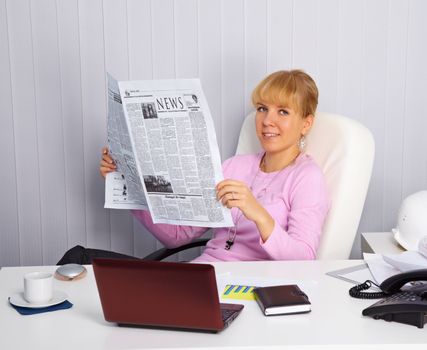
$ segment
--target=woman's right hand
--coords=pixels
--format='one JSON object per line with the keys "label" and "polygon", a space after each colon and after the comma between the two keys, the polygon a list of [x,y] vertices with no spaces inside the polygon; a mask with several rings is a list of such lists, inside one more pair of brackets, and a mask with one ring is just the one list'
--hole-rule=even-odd
{"label": "woman's right hand", "polygon": [[115,164],[108,151],[108,147],[104,147],[102,150],[102,158],[100,164],[100,171],[101,175],[105,178],[107,174],[111,172],[116,170],[117,166]]}

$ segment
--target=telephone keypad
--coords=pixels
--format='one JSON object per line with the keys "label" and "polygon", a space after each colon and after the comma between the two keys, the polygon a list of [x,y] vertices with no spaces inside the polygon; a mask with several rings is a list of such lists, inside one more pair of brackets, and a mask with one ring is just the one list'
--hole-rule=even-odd
{"label": "telephone keypad", "polygon": [[412,292],[400,292],[386,298],[378,302],[378,304],[385,304],[400,303],[405,302],[412,303],[416,301],[421,300],[420,296],[417,295]]}

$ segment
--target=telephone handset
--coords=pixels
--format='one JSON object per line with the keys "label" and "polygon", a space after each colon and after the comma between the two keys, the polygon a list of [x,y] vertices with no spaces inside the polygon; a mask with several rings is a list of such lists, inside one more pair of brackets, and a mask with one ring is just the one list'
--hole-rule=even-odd
{"label": "telephone handset", "polygon": [[[427,269],[418,269],[394,275],[383,281],[380,285],[380,289],[384,292],[388,294],[392,294],[397,292],[406,284],[410,282],[423,281],[427,281]],[[427,285],[426,288],[424,291],[427,292]]]}
{"label": "telephone handset", "polygon": [[423,281],[427,281],[427,269],[420,269],[399,274],[392,276],[384,281],[378,286],[382,291],[372,293],[362,292],[362,290],[367,289],[374,283],[371,281],[367,281],[350,289],[350,295],[357,298],[385,298],[365,309],[361,312],[365,316],[370,316],[376,319],[383,319],[387,321],[394,321],[417,326],[419,328],[423,328],[425,322],[427,322],[427,284],[417,284],[401,291],[401,287],[410,282]]}

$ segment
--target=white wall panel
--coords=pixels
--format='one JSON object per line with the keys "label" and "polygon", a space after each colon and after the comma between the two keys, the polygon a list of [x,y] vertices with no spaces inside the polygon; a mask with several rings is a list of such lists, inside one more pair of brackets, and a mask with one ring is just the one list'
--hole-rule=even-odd
{"label": "white wall panel", "polygon": [[316,73],[312,76],[316,81],[319,91],[319,99],[318,110],[323,111],[332,111],[336,109],[337,99],[337,65],[338,61],[340,17],[339,15],[341,2],[338,0],[325,0],[321,2],[316,2],[317,13],[316,24],[317,22],[316,31],[317,34],[315,56],[316,56]]}
{"label": "white wall panel", "polygon": [[[424,135],[427,125],[424,84],[427,79],[426,21],[427,3],[421,0],[347,0],[90,0],[0,0],[0,147],[5,150],[2,161],[4,171],[0,175],[0,181],[7,184],[2,193],[5,199],[0,207],[0,265],[54,264],[66,249],[78,244],[143,256],[161,245],[126,211],[103,210],[104,184],[99,172],[100,150],[106,142],[106,113],[105,70],[109,71],[119,79],[185,78],[200,77],[213,117],[222,158],[227,158],[234,153],[241,121],[250,109],[250,96],[254,87],[267,73],[292,67],[304,69],[316,79],[320,93],[319,110],[344,114],[361,122],[373,132],[377,149],[373,175],[359,231],[390,230],[395,224],[397,212],[403,197],[427,187],[427,139]],[[360,256],[359,241],[355,241],[353,256]],[[189,259],[194,253],[180,255],[178,259]]]}
{"label": "white wall panel", "polygon": [[221,23],[222,3],[219,1],[198,1],[198,46],[199,50],[198,55],[198,69],[203,89],[207,99],[211,113],[213,117],[216,131],[218,144],[222,146],[222,95],[221,91],[222,81],[222,63],[221,59],[222,53],[222,28]]}
{"label": "white wall panel", "polygon": [[338,49],[337,72],[337,103],[336,110],[340,113],[344,114],[362,121],[363,120],[362,111],[362,87],[363,53],[365,49],[363,45],[364,35],[363,35],[365,16],[363,3],[357,0],[340,1],[339,15],[340,19],[339,26]]}
{"label": "white wall panel", "polygon": [[292,68],[303,68],[309,74],[315,76],[316,74],[316,66],[317,52],[316,48],[317,34],[317,7],[316,5],[317,1],[313,0],[300,0],[298,1],[294,1],[293,16],[293,49]]}
{"label": "white wall panel", "polygon": [[127,0],[127,27],[129,59],[129,74],[133,79],[138,80],[151,79],[153,75],[153,61],[152,38],[151,0]]}
{"label": "white wall panel", "polygon": [[128,31],[127,20],[127,7],[125,1],[105,0],[103,2],[103,31],[105,47],[104,46],[105,58],[105,69],[114,77],[118,80],[127,80],[129,76]]}
{"label": "white wall panel", "polygon": [[[362,106],[361,119],[364,123],[376,136],[376,158],[367,199],[371,203],[374,208],[381,208],[383,204],[382,187],[382,183],[384,176],[384,143],[385,113],[386,93],[385,89],[387,69],[385,64],[387,51],[387,34],[388,12],[383,10],[387,8],[388,4],[386,0],[373,2],[365,1],[364,5],[364,16],[363,41],[364,43],[362,73]],[[382,215],[375,210],[366,210],[360,224],[360,228],[364,231],[370,230],[375,231],[381,231],[383,226]],[[357,245],[357,250],[361,247]]]}
{"label": "white wall panel", "polygon": [[156,0],[151,2],[152,30],[153,69],[153,78],[161,79],[174,78],[176,74],[175,65],[175,44],[174,21],[174,0]]}
{"label": "white wall panel", "polygon": [[198,8],[196,0],[174,0],[174,18],[175,58],[175,74],[177,78],[197,78],[199,75],[198,63],[199,59],[198,54],[198,19],[197,21]]}
{"label": "white wall panel", "polygon": [[263,79],[267,73],[267,51],[268,47],[267,36],[267,0],[246,0],[245,5],[245,60],[244,64],[245,70],[245,82],[244,86],[245,104],[245,115],[247,115],[253,108],[251,100],[251,94],[253,90],[257,85],[259,81]]}
{"label": "white wall panel", "polygon": [[409,5],[409,18],[407,58],[406,103],[406,109],[404,126],[403,155],[402,170],[403,168],[403,192],[404,196],[422,189],[426,190],[427,184],[427,162],[426,158],[427,142],[426,132],[427,128],[426,107],[426,93],[425,84],[427,81],[427,51],[426,47],[423,43],[427,37],[427,23],[424,16],[427,12],[427,2],[418,0],[412,0]]}
{"label": "white wall panel", "polygon": [[394,227],[397,221],[398,210],[402,199],[402,170],[404,131],[404,124],[406,112],[406,84],[407,62],[407,46],[408,24],[409,2],[405,0],[389,2],[388,7],[387,65],[386,92],[386,107],[384,129],[384,174],[382,190],[384,200],[383,201],[384,206],[382,211],[384,227],[389,228]]}
{"label": "white wall panel", "polygon": [[[40,196],[40,174],[39,151],[35,93],[33,54],[33,40],[31,28],[31,17],[30,2],[26,0],[19,0],[6,2],[8,21],[9,44],[10,58],[10,71],[11,85],[15,142],[17,196],[19,225],[20,247],[21,256],[20,263],[24,265],[39,265],[43,263],[42,258],[43,254],[42,249],[43,243]],[[2,206],[8,205],[7,199]]]}
{"label": "white wall panel", "polygon": [[3,183],[2,189],[3,197],[8,201],[7,205],[1,206],[0,215],[0,266],[7,264],[16,265],[20,265],[20,257],[18,217],[17,190],[16,172],[15,143],[11,82],[11,74],[7,16],[6,13],[6,0],[1,0],[0,3],[0,104],[0,149],[12,151],[3,152],[2,161],[2,166],[3,170],[0,173],[0,183]]}
{"label": "white wall panel", "polygon": [[293,48],[293,0],[269,0],[267,3],[267,45],[268,49],[267,54],[267,58],[268,72],[273,72],[279,70],[288,69],[292,66]]}
{"label": "white wall panel", "polygon": [[109,249],[111,245],[110,229],[108,212],[103,209],[104,197],[104,186],[98,175],[100,152],[106,140],[106,120],[105,67],[103,20],[103,4],[101,0],[86,1],[82,0],[78,2],[79,16],[80,49],[81,63],[81,81],[83,121],[83,130],[85,185],[86,197],[85,195],[87,242],[87,246]]}
{"label": "white wall panel", "polygon": [[234,0],[228,1],[222,0],[222,55],[221,59],[222,65],[222,84],[221,88],[222,94],[222,106],[221,117],[223,121],[221,126],[222,142],[220,149],[224,160],[234,154],[237,144],[237,140],[235,135],[237,135],[244,117],[245,105],[245,71],[244,67],[245,59],[244,55],[245,51],[245,23],[245,2],[242,0]]}
{"label": "white wall panel", "polygon": [[[86,224],[86,202],[85,179],[84,146],[84,130],[83,123],[80,46],[78,0],[58,0],[57,5],[58,39],[60,70],[61,108],[63,123],[64,152],[66,207],[66,227],[62,228],[67,233],[66,247],[72,247],[78,244],[87,245]],[[57,252],[59,258],[62,252]]]}
{"label": "white wall panel", "polygon": [[36,114],[38,149],[38,157],[40,177],[40,203],[41,209],[43,253],[43,263],[55,263],[59,259],[58,252],[66,250],[66,216],[64,151],[63,122],[62,117],[60,71],[59,62],[56,0],[41,0],[36,3],[31,1],[31,13],[32,35],[34,62],[34,82],[36,105]]}

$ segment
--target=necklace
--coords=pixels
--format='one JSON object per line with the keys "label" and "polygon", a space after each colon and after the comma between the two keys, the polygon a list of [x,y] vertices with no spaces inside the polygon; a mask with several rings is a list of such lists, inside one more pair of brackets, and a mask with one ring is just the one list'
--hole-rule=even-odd
{"label": "necklace", "polygon": [[[239,213],[236,218],[236,222],[235,226],[228,229],[228,238],[225,245],[225,250],[230,250],[234,243],[237,234],[237,230],[238,224],[243,215],[243,211],[239,211]],[[268,188],[279,175],[285,169],[290,165],[294,163],[297,157],[299,156],[300,152],[298,152],[291,162],[278,171],[270,180],[267,184],[265,184],[255,197],[257,200],[262,197],[265,192],[266,192]],[[261,161],[257,171],[254,177],[251,182],[249,188],[252,192],[253,188],[252,188],[255,181],[259,175],[262,167],[265,171],[265,152]]]}

